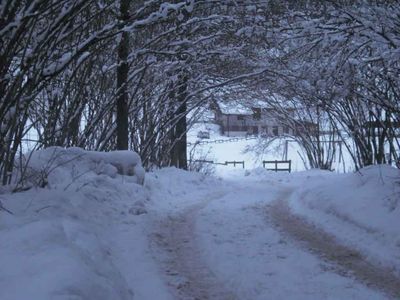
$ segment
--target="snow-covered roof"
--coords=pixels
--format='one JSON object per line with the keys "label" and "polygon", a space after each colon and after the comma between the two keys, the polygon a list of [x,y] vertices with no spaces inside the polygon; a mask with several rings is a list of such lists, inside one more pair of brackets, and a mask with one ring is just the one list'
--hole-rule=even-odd
{"label": "snow-covered roof", "polygon": [[253,113],[252,109],[249,107],[235,101],[229,102],[225,102],[220,101],[218,104],[219,108],[223,114],[233,114],[248,115],[252,115]]}
{"label": "snow-covered roof", "polygon": [[243,99],[226,100],[222,98],[216,100],[216,103],[223,114],[228,114],[251,115],[254,113],[254,109],[271,110],[276,110],[274,103],[279,104],[281,108],[288,110],[294,110],[293,103],[289,102],[283,97],[279,95],[275,94],[267,97],[269,99],[260,99],[248,98],[244,97]]}

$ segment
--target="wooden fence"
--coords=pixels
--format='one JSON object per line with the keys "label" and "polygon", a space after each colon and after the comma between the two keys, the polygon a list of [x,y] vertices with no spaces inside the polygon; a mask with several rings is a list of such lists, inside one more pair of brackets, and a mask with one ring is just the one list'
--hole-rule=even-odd
{"label": "wooden fence", "polygon": [[[281,161],[276,160],[272,161],[263,161],[263,167],[267,169],[267,170],[271,170],[276,172],[281,171],[288,171],[290,174],[291,170],[291,160],[283,160]],[[277,167],[281,165],[286,165],[286,167]],[[273,165],[273,167],[270,167],[270,165]]]}
{"label": "wooden fence", "polygon": [[238,164],[238,166],[242,166],[243,170],[245,167],[245,162],[243,161],[226,161],[222,163],[221,162],[217,162],[206,160],[188,160],[189,163],[193,163],[191,162],[198,163],[208,163],[218,165],[225,165],[223,166],[233,165],[235,168]]}
{"label": "wooden fence", "polygon": [[227,161],[226,160],[225,165],[231,165],[233,164],[235,168],[236,166],[237,165],[242,165],[243,170],[245,167],[245,162],[243,161]]}
{"label": "wooden fence", "polygon": [[[267,170],[271,170],[276,172],[281,171],[286,171],[291,172],[291,160],[283,160],[281,161],[275,160],[273,161],[263,161],[263,167],[267,169]],[[222,162],[216,162],[209,160],[188,160],[188,163],[208,163],[218,165],[225,165],[223,166],[233,165],[234,167],[239,166],[241,166],[244,170],[245,166],[245,161],[227,161],[220,163]],[[283,167],[279,167],[282,165],[287,165]],[[270,165],[274,165],[271,168]]]}

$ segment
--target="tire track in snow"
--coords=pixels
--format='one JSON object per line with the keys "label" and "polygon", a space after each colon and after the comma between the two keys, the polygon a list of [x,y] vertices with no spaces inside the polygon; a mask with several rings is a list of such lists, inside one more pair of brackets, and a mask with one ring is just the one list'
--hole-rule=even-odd
{"label": "tire track in snow", "polygon": [[200,248],[197,244],[195,230],[195,223],[198,212],[214,199],[218,198],[217,196],[196,205],[192,206],[179,215],[173,216],[166,219],[161,222],[158,232],[153,236],[157,246],[167,253],[167,261],[163,263],[167,277],[175,277],[175,283],[171,283],[171,278],[169,278],[170,284],[173,288],[174,295],[177,299],[194,300],[236,300],[236,296],[226,289],[223,283],[219,281],[203,260]]}
{"label": "tire track in snow", "polygon": [[287,200],[292,191],[287,191],[279,199],[268,206],[267,215],[273,223],[278,229],[298,242],[305,248],[328,262],[334,263],[337,273],[347,276],[351,276],[369,287],[385,293],[388,296],[394,299],[400,299],[400,279],[390,270],[367,260],[360,252],[349,247],[339,243],[335,237],[310,223],[303,218],[292,213],[288,204]]}

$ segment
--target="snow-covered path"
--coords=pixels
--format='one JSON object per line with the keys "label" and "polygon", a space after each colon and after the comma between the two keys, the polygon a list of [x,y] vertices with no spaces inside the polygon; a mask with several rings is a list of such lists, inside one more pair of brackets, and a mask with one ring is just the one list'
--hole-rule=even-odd
{"label": "snow-covered path", "polygon": [[174,285],[176,290],[173,292],[177,298],[188,299],[212,299],[231,300],[235,299],[234,295],[225,288],[223,282],[219,281],[201,257],[201,247],[193,237],[195,233],[195,224],[196,216],[200,210],[204,208],[211,200],[207,200],[200,204],[192,206],[176,216],[167,218],[161,222],[158,234],[153,235],[157,244],[169,252],[169,259],[164,262],[166,269],[166,274],[170,277],[177,277]]}
{"label": "snow-covered path", "polygon": [[389,296],[399,292],[396,279],[377,267],[364,261],[359,254],[328,239],[324,241],[325,236],[315,239],[320,247],[316,247],[311,240],[321,234],[320,230],[311,227],[292,215],[285,201],[292,192],[290,187],[278,184],[247,180],[243,182],[224,180],[220,188],[212,193],[204,194],[204,199],[196,204],[184,206],[159,221],[153,235],[154,247],[164,276],[176,299],[360,299],[391,299]]}

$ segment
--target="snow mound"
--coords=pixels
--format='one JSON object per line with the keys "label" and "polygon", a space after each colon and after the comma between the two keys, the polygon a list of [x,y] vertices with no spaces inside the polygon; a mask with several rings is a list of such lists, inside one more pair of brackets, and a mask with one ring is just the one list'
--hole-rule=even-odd
{"label": "snow mound", "polygon": [[114,178],[118,175],[116,174],[130,176],[133,182],[143,185],[145,176],[145,172],[141,164],[141,160],[138,154],[132,151],[118,151],[104,152],[86,151],[80,148],[74,147],[70,148],[54,147],[50,147],[43,150],[35,151],[25,155],[19,163],[18,169],[19,173],[16,177],[21,180],[25,186],[36,186],[43,187],[48,185],[55,186],[62,184],[67,184],[76,180],[77,178],[94,175],[105,175]]}
{"label": "snow mound", "polygon": [[400,273],[400,258],[398,254],[400,250],[400,170],[387,165],[366,167],[355,173],[327,176],[320,172],[320,177],[313,180],[303,180],[298,191],[291,199],[291,205],[295,212],[304,215],[327,231],[333,233],[343,241],[362,250],[366,255],[394,268]]}
{"label": "snow mound", "polygon": [[275,172],[272,171],[262,167],[258,167],[250,170],[246,170],[244,174],[245,176],[249,176],[257,178],[264,178],[265,176],[269,176],[275,173]]}
{"label": "snow mound", "polygon": [[[0,203],[7,210],[0,210],[0,299],[14,300],[25,299],[97,299],[101,300],[114,299],[119,300],[132,299],[138,287],[136,282],[130,282],[129,273],[121,273],[121,264],[127,265],[134,272],[134,264],[142,258],[146,246],[137,241],[143,228],[134,226],[147,211],[148,193],[144,187],[144,173],[139,156],[132,151],[96,152],[88,151],[78,148],[51,147],[43,150],[31,152],[19,161],[21,170],[17,174],[24,184],[14,193],[7,193],[7,189],[3,189]],[[127,246],[126,237],[121,241],[123,245],[118,248],[113,244],[116,238],[124,235],[128,230],[139,254],[121,262],[121,254]]]}
{"label": "snow mound", "polygon": [[0,230],[0,236],[2,240],[0,262],[2,273],[0,277],[0,298],[10,300],[29,299],[130,299],[130,292],[121,276],[113,266],[106,248],[96,234],[92,231],[90,227],[78,221],[69,219],[59,220],[45,220],[31,220],[17,227]]}
{"label": "snow mound", "polygon": [[211,193],[221,185],[220,179],[200,173],[185,171],[172,167],[168,167],[146,174],[146,179],[145,188],[149,191],[151,199],[158,199],[155,203],[154,209],[163,211],[174,210],[178,207],[186,207],[200,202],[204,200],[204,195]]}
{"label": "snow mound", "polygon": [[365,227],[375,230],[400,236],[398,229],[400,226],[400,171],[390,166],[373,166],[362,169],[356,173],[335,176],[311,186],[308,184],[304,191],[308,195],[303,197],[308,206],[317,209],[322,210],[328,213],[336,213]]}
{"label": "snow mound", "polygon": [[167,191],[169,195],[173,196],[185,194],[188,192],[188,186],[196,187],[200,188],[205,187],[209,184],[215,184],[215,179],[201,173],[185,171],[174,167],[167,167],[153,172],[148,174],[146,178],[146,187],[154,192],[163,192]]}
{"label": "snow mound", "polygon": [[287,171],[280,171],[276,172],[273,170],[268,170],[262,167],[258,167],[250,170],[245,170],[244,175],[246,180],[253,181],[251,180],[261,181],[266,183],[277,184],[287,183],[295,187],[300,187],[307,183],[308,181],[313,182],[320,182],[321,178],[326,178],[330,176],[334,176],[336,174],[329,171],[317,169],[311,169],[309,170],[290,173]]}

